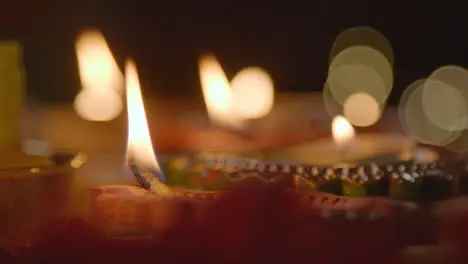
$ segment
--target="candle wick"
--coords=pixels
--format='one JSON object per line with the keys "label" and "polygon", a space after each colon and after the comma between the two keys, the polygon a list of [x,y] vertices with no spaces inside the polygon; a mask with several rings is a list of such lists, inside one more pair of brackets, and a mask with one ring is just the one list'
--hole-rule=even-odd
{"label": "candle wick", "polygon": [[152,191],[160,195],[168,195],[172,193],[170,188],[164,183],[164,176],[162,172],[153,168],[148,168],[143,166],[139,166],[135,161],[130,159],[128,162],[128,166],[129,166],[132,172],[143,187]]}

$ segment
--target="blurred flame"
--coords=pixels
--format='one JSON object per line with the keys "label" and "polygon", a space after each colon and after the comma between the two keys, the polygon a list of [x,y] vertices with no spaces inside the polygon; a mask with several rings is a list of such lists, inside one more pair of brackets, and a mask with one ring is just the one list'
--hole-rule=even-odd
{"label": "blurred flame", "polygon": [[243,120],[233,109],[233,97],[230,85],[221,66],[215,57],[211,55],[201,56],[199,63],[199,71],[202,90],[208,113],[212,121],[220,125],[236,129],[241,128],[243,124]]}
{"label": "blurred flame", "polygon": [[76,97],[74,106],[76,111],[82,118],[92,121],[108,121],[114,119],[121,113],[123,106],[122,100],[119,93],[123,83],[123,78],[102,34],[96,31],[87,31],[79,36],[76,44],[76,48],[80,77],[83,88]]}
{"label": "blurred flame", "polygon": [[132,61],[127,61],[125,67],[126,85],[127,101],[128,123],[128,128],[127,159],[131,159],[148,168],[156,169],[161,171],[155,154],[151,140],[146,116],[136,67]]}
{"label": "blurred flame", "polygon": [[342,147],[349,145],[354,139],[355,137],[355,133],[354,129],[347,119],[345,117],[341,116],[337,116],[333,119],[332,124],[332,133],[333,139],[337,146]]}
{"label": "blurred flame", "polygon": [[109,121],[117,117],[121,112],[123,108],[123,104],[120,95],[113,91],[102,90],[98,89],[85,89],[80,92],[76,97],[74,103],[75,109],[79,116],[87,120],[92,121]]}
{"label": "blurred flame", "polygon": [[238,73],[235,76],[231,82],[233,97],[233,107],[235,112],[239,114],[242,118],[251,119],[257,119],[266,116],[272,109],[274,101],[274,92],[273,81],[267,72],[263,69],[259,67],[248,67],[243,69]]}
{"label": "blurred flame", "polygon": [[121,90],[123,85],[123,77],[103,36],[100,32],[92,30],[93,31],[86,31],[79,36],[76,44],[76,48],[80,77],[82,85],[85,89],[87,88],[106,89],[111,88],[117,90]]}

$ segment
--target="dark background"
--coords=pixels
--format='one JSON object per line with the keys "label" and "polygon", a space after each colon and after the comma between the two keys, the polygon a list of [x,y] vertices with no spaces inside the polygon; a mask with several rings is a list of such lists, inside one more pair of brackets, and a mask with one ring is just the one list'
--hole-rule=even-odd
{"label": "dark background", "polygon": [[12,1],[0,0],[0,39],[15,38],[23,43],[25,50],[25,62],[29,94],[44,102],[60,102],[71,101],[80,88],[74,51],[74,41],[79,31],[92,26],[102,30],[121,67],[126,56],[132,56],[138,65],[143,89],[152,96],[183,97],[201,97],[197,69],[197,56],[204,51],[213,51],[221,62],[229,77],[245,66],[258,65],[268,70],[273,77],[278,91],[302,91],[321,90],[325,79],[330,48],[335,37],[348,27],[366,25],[377,29],[389,39],[393,47],[395,56],[395,87],[390,99],[395,104],[406,86],[416,79],[424,77],[437,67],[446,64],[467,65],[467,43],[468,13],[462,1],[431,1],[427,0],[387,1],[328,0],[292,1],[240,0],[234,1],[124,0]]}

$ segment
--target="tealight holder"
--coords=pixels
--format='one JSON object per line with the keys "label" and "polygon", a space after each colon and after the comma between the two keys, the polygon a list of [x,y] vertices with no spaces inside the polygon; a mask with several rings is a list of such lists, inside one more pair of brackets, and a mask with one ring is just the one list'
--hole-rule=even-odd
{"label": "tealight holder", "polygon": [[[159,176],[148,170],[143,169],[135,163],[131,164],[132,171],[143,187],[152,192],[184,199],[209,201],[215,200],[237,183],[247,179],[254,178],[266,184],[282,181],[287,183],[284,189],[291,189],[298,193],[309,207],[320,212],[327,214],[331,212],[342,212],[342,215],[353,214],[357,212],[363,213],[371,218],[375,212],[384,211],[389,212],[399,208],[408,209],[407,203],[417,207],[417,205],[446,199],[456,195],[457,191],[458,172],[453,170],[449,165],[443,163],[434,151],[426,149],[418,149],[417,154],[412,158],[386,164],[369,163],[356,165],[350,164],[337,164],[333,166],[328,166],[308,164],[299,164],[288,161],[267,161],[251,158],[227,157],[222,155],[198,156],[185,156],[186,161],[179,163],[178,159],[172,159],[177,165],[163,164],[167,185],[159,180]],[[216,175],[215,179],[222,179],[222,184],[211,185],[205,184],[207,175]],[[176,177],[199,177],[200,184],[188,184]],[[168,180],[175,176],[175,181]]]}
{"label": "tealight holder", "polygon": [[[426,159],[426,163],[419,159],[403,160],[387,164],[370,163],[365,165],[339,164],[332,166],[326,166],[307,164],[297,164],[287,161],[267,161],[250,158],[242,158],[219,156],[214,155],[208,158],[198,156],[190,161],[198,169],[197,173],[219,172],[226,182],[224,189],[208,188],[204,189],[200,188],[191,189],[188,185],[167,185],[161,181],[158,174],[133,162],[129,164],[136,177],[144,188],[144,195],[133,195],[132,200],[145,203],[149,201],[145,196],[158,197],[158,202],[150,202],[150,205],[135,207],[131,210],[122,210],[120,202],[114,202],[115,207],[105,206],[110,212],[105,212],[98,219],[106,219],[107,223],[115,221],[116,213],[121,214],[126,224],[114,223],[117,229],[132,227],[137,230],[142,229],[147,230],[150,223],[162,222],[152,220],[147,223],[140,223],[138,219],[155,219],[149,216],[140,217],[151,213],[152,207],[159,208],[161,204],[170,204],[189,203],[195,210],[197,215],[202,216],[206,205],[230,191],[233,186],[248,179],[255,179],[266,184],[284,182],[284,196],[298,202],[300,213],[306,215],[310,213],[337,221],[358,221],[362,223],[372,223],[384,226],[389,221],[396,221],[401,224],[405,238],[412,243],[425,243],[425,236],[421,235],[428,232],[427,213],[424,209],[426,204],[452,197],[457,194],[457,183],[459,172],[452,169],[451,164],[445,164],[439,159]],[[176,167],[182,174],[187,167]],[[429,156],[434,157],[433,152],[427,151]],[[130,214],[131,224],[125,214]],[[165,178],[170,177],[165,170]],[[129,187],[118,187],[124,189]]]}
{"label": "tealight holder", "polygon": [[[255,160],[228,160],[221,158],[205,160],[205,169],[220,171],[226,176],[230,187],[247,179],[255,179],[266,184],[277,183],[286,179],[291,179],[291,185],[285,185],[285,193],[299,198],[299,202],[309,210],[325,217],[339,217],[350,220],[361,219],[372,220],[382,217],[388,217],[398,215],[407,215],[417,211],[417,205],[410,202],[393,200],[386,197],[370,197],[363,194],[362,186],[356,185],[348,196],[341,194],[343,179],[347,175],[354,175],[354,171],[361,170],[367,171],[369,168],[325,168],[309,165],[299,165],[275,162],[273,163]],[[138,166],[135,162],[130,167],[137,178],[148,191],[156,196],[167,196],[176,201],[187,200],[193,202],[207,202],[214,201],[231,189],[230,188],[213,191],[193,190],[168,186],[160,181],[155,174]],[[307,183],[306,188],[300,189],[300,183]],[[229,164],[239,164],[237,167]],[[363,181],[358,184],[365,184]]]}
{"label": "tealight holder", "polygon": [[6,169],[0,170],[0,234],[2,234],[1,240],[28,234],[33,231],[42,224],[62,213],[67,209],[67,203],[73,178],[74,170],[82,166],[86,160],[86,156],[82,154],[68,153],[55,153],[50,156],[50,165],[39,167],[26,167]]}

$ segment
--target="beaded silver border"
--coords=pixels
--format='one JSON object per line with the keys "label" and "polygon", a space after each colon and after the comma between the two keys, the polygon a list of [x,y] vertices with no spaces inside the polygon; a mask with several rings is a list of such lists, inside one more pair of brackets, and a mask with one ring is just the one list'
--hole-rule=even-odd
{"label": "beaded silver border", "polygon": [[[247,178],[257,178],[267,183],[278,181],[281,177],[293,176],[310,184],[315,184],[333,179],[350,181],[363,184],[383,179],[390,180],[398,180],[415,183],[428,176],[436,177],[448,180],[452,180],[455,174],[450,168],[440,161],[428,163],[417,163],[411,160],[381,165],[372,163],[370,164],[351,167],[344,166],[340,167],[331,167],[312,165],[306,165],[272,161],[263,161],[254,159],[242,158],[236,159],[216,158],[204,159],[197,156],[184,156],[190,166],[194,164],[202,165],[203,170],[220,170],[226,172],[230,181],[235,182]],[[142,168],[130,160],[129,165],[133,173],[142,187],[149,190],[155,189],[161,189],[161,185],[165,185],[160,179],[159,175],[147,169]]]}

